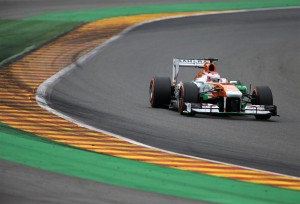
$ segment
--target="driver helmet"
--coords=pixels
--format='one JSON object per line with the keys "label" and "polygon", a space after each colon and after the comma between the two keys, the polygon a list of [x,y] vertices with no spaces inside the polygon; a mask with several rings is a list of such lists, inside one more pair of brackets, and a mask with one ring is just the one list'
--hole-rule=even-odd
{"label": "driver helmet", "polygon": [[207,81],[210,82],[216,82],[216,83],[220,82],[220,78],[219,74],[215,73],[209,73],[207,76]]}

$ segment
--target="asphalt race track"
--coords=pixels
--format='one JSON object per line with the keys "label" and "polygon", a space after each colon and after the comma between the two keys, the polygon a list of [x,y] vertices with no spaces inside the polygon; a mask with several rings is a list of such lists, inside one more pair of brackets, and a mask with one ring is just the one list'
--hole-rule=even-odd
{"label": "asphalt race track", "polygon": [[[296,176],[300,176],[299,104],[300,94],[299,76],[300,52],[300,9],[261,11],[191,17],[162,21],[148,24],[138,27],[108,46],[87,63],[79,66],[64,76],[48,89],[48,101],[51,107],[92,126],[119,134],[134,140],[156,147],[180,153],[280,173]],[[253,116],[237,117],[220,117],[199,115],[195,117],[189,117],[181,116],[178,112],[164,109],[151,109],[148,100],[148,93],[149,81],[154,75],[161,76],[171,76],[172,57],[190,58],[219,57],[218,70],[221,75],[233,80],[240,79],[244,84],[261,85],[267,85],[271,87],[280,117],[273,117],[268,121],[256,121]],[[183,80],[191,80],[193,75],[184,74]]]}
{"label": "asphalt race track", "polygon": [[[0,203],[12,204],[17,203],[28,203],[32,204],[37,203],[131,203],[179,203],[207,203],[197,201],[141,191],[115,186],[105,184],[77,178],[71,177],[21,165],[2,160],[0,160]],[[94,8],[100,8],[118,6],[124,6],[149,4],[158,3],[179,3],[182,1],[176,0],[130,0],[122,1],[112,0],[108,1],[100,0],[62,0],[58,1],[40,0],[0,0],[0,19],[17,19],[31,16],[47,12],[70,10],[78,10]],[[186,2],[199,2],[199,0],[190,0]]]}
{"label": "asphalt race track", "polygon": [[[166,21],[145,25],[134,30],[121,39],[113,43],[91,61],[70,73],[48,90],[51,106],[89,124],[158,147],[182,153],[298,176],[300,172],[299,110],[298,106],[299,96],[299,87],[300,15],[299,9],[273,11],[186,18]],[[252,117],[223,117],[199,116],[192,118],[181,116],[176,112],[162,109],[151,109],[148,102],[148,91],[149,81],[153,75],[171,76],[172,57],[185,57],[189,58],[213,56],[220,58],[219,73],[231,79],[239,79],[246,84],[261,85],[269,85],[273,91],[275,102],[278,106],[280,116],[265,122],[257,121]],[[190,203],[194,201],[118,187],[66,176],[7,162],[2,160],[0,164],[0,203],[100,203],[125,203]],[[60,6],[45,0],[8,1],[0,0],[0,18],[18,18],[43,12],[100,7],[120,6],[126,3],[114,1],[96,1],[92,0],[76,1],[63,0],[59,2]],[[153,0],[148,2],[160,3],[181,2],[168,0],[162,1]],[[133,5],[142,1],[129,0],[125,5]],[[190,80],[192,76],[185,74],[185,80]]]}
{"label": "asphalt race track", "polygon": [[0,203],[6,204],[9,203],[36,204],[44,203],[47,204],[54,204],[58,203],[63,204],[82,204],[99,203],[103,204],[120,203],[128,204],[153,203],[166,203],[175,204],[187,203],[191,204],[196,203],[208,203],[206,202],[198,201],[174,197],[160,194],[141,191],[125,188],[77,178],[72,177],[38,169],[32,168],[17,164],[5,161],[0,161],[0,177],[1,181],[0,190]]}

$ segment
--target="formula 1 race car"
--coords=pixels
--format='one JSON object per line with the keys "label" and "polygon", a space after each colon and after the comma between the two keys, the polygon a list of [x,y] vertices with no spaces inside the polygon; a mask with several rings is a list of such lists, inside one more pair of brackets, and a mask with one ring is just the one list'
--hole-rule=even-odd
{"label": "formula 1 race car", "polygon": [[[193,115],[197,113],[223,115],[253,115],[260,120],[266,120],[273,116],[277,116],[277,107],[273,103],[273,98],[271,90],[268,86],[256,86],[251,93],[251,89],[248,91],[247,87],[243,85],[237,80],[228,82],[226,78],[221,78],[216,70],[216,66],[215,62],[219,59],[211,58],[207,58],[205,59],[173,59],[173,71],[172,80],[168,77],[154,77],[150,82],[150,86],[149,90],[151,107],[155,108],[162,107],[166,107],[178,110],[180,114]],[[201,69],[195,77],[193,81],[183,83],[177,81],[180,67],[191,67]]]}

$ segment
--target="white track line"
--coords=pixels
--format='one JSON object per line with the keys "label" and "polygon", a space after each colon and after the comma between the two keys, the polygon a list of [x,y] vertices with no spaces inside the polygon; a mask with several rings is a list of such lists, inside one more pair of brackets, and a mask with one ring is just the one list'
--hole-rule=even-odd
{"label": "white track line", "polygon": [[201,160],[242,168],[252,170],[268,173],[281,176],[285,176],[299,179],[300,177],[292,176],[284,174],[252,168],[244,166],[227,163],[194,156],[178,153],[158,148],[148,145],[132,140],[120,135],[97,128],[89,125],[64,114],[61,112],[56,110],[49,107],[45,98],[47,88],[54,83],[64,75],[69,72],[76,68],[78,64],[82,65],[85,63],[97,54],[103,51],[105,47],[115,41],[120,39],[127,33],[135,28],[146,24],[164,20],[197,16],[215,15],[224,14],[237,13],[259,11],[265,11],[274,10],[291,9],[300,8],[300,7],[282,7],[278,8],[262,9],[244,10],[230,11],[212,12],[196,14],[185,16],[166,17],[142,22],[129,27],[117,35],[111,38],[94,49],[90,52],[83,56],[74,63],[68,66],[60,71],[56,74],[49,78],[40,85],[37,90],[36,95],[36,101],[38,102],[39,106],[56,115],[77,125],[88,129],[106,134],[123,140],[133,144],[156,150],[167,153],[186,157]]}

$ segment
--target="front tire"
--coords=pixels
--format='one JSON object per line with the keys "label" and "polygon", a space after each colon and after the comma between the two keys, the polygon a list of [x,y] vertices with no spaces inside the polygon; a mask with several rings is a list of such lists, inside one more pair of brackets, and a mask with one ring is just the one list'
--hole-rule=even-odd
{"label": "front tire", "polygon": [[[199,99],[199,90],[196,84],[192,83],[184,83],[181,88],[179,96],[178,104],[178,110],[180,114],[184,114],[185,107],[185,103],[198,103]],[[194,115],[194,113],[193,112],[188,115]]]}
{"label": "front tire", "polygon": [[166,77],[154,77],[150,82],[149,93],[150,97],[149,98],[151,107],[156,108],[164,107],[169,105],[171,100],[171,83],[170,78]]}
{"label": "front tire", "polygon": [[[258,86],[253,90],[252,95],[252,104],[255,105],[273,105],[273,98],[271,89],[267,86]],[[272,116],[270,115],[255,115],[256,119],[261,120],[267,120]]]}

